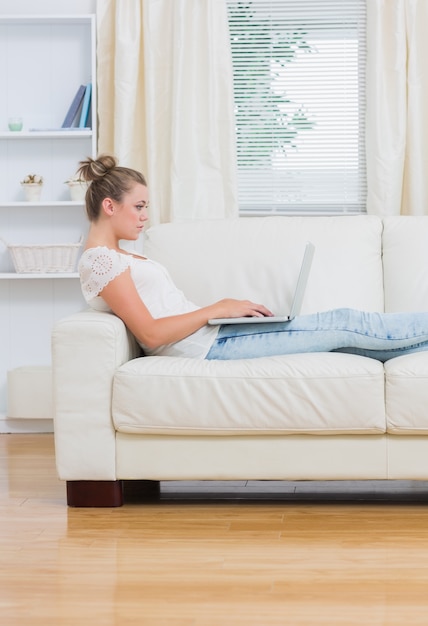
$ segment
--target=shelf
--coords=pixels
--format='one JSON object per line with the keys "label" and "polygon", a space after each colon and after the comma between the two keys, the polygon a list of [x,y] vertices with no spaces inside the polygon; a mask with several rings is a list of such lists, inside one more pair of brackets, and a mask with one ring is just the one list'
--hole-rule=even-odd
{"label": "shelf", "polygon": [[56,25],[67,24],[65,25],[82,24],[86,24],[94,20],[96,14],[79,14],[51,15],[29,14],[4,15],[0,16],[0,24],[9,25],[18,25],[22,24],[35,25],[41,24]]}
{"label": "shelf", "polygon": [[15,140],[32,139],[56,139],[73,138],[77,139],[82,138],[91,138],[93,133],[91,129],[78,129],[74,130],[66,129],[63,130],[59,129],[48,129],[44,130],[27,131],[0,131],[0,139]]}
{"label": "shelf", "polygon": [[0,208],[35,207],[39,208],[46,207],[82,207],[85,205],[84,201],[73,201],[50,201],[30,202],[26,201],[10,202],[0,202]]}
{"label": "shelf", "polygon": [[[97,90],[96,13],[75,15],[34,15],[28,14],[0,15],[0,83],[3,89],[0,104],[0,270],[0,419],[7,414],[8,392],[6,381],[8,371],[29,361],[48,364],[51,359],[51,336],[54,320],[68,316],[83,307],[77,264],[49,263],[13,265],[12,244],[6,243],[4,239],[25,245],[24,241],[65,242],[76,241],[88,228],[84,197],[74,200],[65,181],[75,174],[81,161],[97,155]],[[78,128],[80,121],[79,108],[70,128],[61,128],[79,86],[93,85],[89,120],[85,128]],[[39,173],[46,180],[40,198],[32,202],[26,201],[20,182],[30,172]],[[8,130],[8,119],[15,116],[23,118],[23,128],[19,131]],[[16,272],[16,267],[41,269],[38,273],[28,271]],[[63,268],[73,271],[52,272],[47,270]],[[43,2],[52,6],[61,3]],[[26,1],[29,10],[33,3]],[[80,3],[95,5],[93,1]]]}
{"label": "shelf", "polygon": [[0,275],[0,280],[33,279],[60,279],[79,278],[79,274],[76,272],[72,272],[62,273],[58,272],[40,273],[26,273],[6,272],[2,272]]}

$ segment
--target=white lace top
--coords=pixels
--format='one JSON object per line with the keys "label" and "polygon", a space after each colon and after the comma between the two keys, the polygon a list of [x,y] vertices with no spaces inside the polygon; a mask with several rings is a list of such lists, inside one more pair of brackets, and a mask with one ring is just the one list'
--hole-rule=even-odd
{"label": "white lace top", "polygon": [[[119,252],[105,247],[97,247],[86,250],[80,258],[78,267],[83,295],[92,309],[106,311],[110,311],[109,307],[99,294],[107,284],[130,267],[131,276],[141,298],[153,317],[157,318],[180,314],[196,310],[200,307],[187,300],[183,293],[175,286],[168,272],[161,264],[146,258]],[[218,332],[218,328],[206,325],[188,337],[175,343],[152,349],[140,344],[147,355],[157,355],[180,356],[196,358],[205,358]]]}

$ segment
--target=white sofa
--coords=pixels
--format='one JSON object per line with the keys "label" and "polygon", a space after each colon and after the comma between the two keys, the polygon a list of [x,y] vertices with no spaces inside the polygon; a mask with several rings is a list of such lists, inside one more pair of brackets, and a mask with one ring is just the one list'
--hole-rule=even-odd
{"label": "white sofa", "polygon": [[[142,357],[135,341],[119,318],[110,313],[83,311],[57,322],[52,335],[55,445],[58,475],[66,481],[69,506],[117,506],[123,504],[123,484],[132,480],[155,486],[162,480],[255,480],[428,479],[428,352],[404,356],[385,362],[343,353],[317,353],[232,361],[212,361],[165,357]],[[166,264],[176,282],[194,302],[204,305],[224,297],[250,298],[264,303],[277,313],[288,308],[306,240],[314,242],[316,249],[302,314],[339,307],[393,311],[428,310],[428,217],[396,217],[383,219],[367,215],[335,217],[275,217],[204,221],[162,225],[148,230],[144,242],[144,254]]]}

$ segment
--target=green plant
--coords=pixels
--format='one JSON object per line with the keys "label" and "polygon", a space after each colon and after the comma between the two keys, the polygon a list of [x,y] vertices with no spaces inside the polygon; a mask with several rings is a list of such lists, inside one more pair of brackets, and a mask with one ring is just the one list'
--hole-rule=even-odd
{"label": "green plant", "polygon": [[37,184],[42,185],[43,183],[43,177],[39,175],[35,174],[28,174],[21,182],[21,184]]}
{"label": "green plant", "polygon": [[257,14],[257,2],[240,0],[228,4],[230,25],[237,24],[237,35],[233,34],[231,43],[234,72],[235,95],[235,108],[238,151],[238,166],[259,166],[262,161],[271,161],[275,155],[282,154],[286,156],[287,150],[296,146],[296,140],[300,132],[315,127],[303,105],[294,103],[288,97],[285,89],[280,86],[285,67],[296,60],[297,55],[302,52],[309,53],[314,51],[305,39],[307,32],[302,28],[287,29],[281,24]]}
{"label": "green plant", "polygon": [[82,184],[86,184],[87,181],[86,181],[78,176],[78,175],[68,178],[66,181],[63,182],[66,184],[73,184],[77,183]]}

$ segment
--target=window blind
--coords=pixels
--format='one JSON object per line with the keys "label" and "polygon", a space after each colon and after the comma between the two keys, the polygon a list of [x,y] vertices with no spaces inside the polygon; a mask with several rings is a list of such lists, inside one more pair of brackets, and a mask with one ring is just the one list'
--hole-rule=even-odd
{"label": "window blind", "polygon": [[328,214],[365,212],[366,193],[365,142],[365,68],[366,49],[365,0],[227,0],[233,64],[240,214],[291,213]]}

